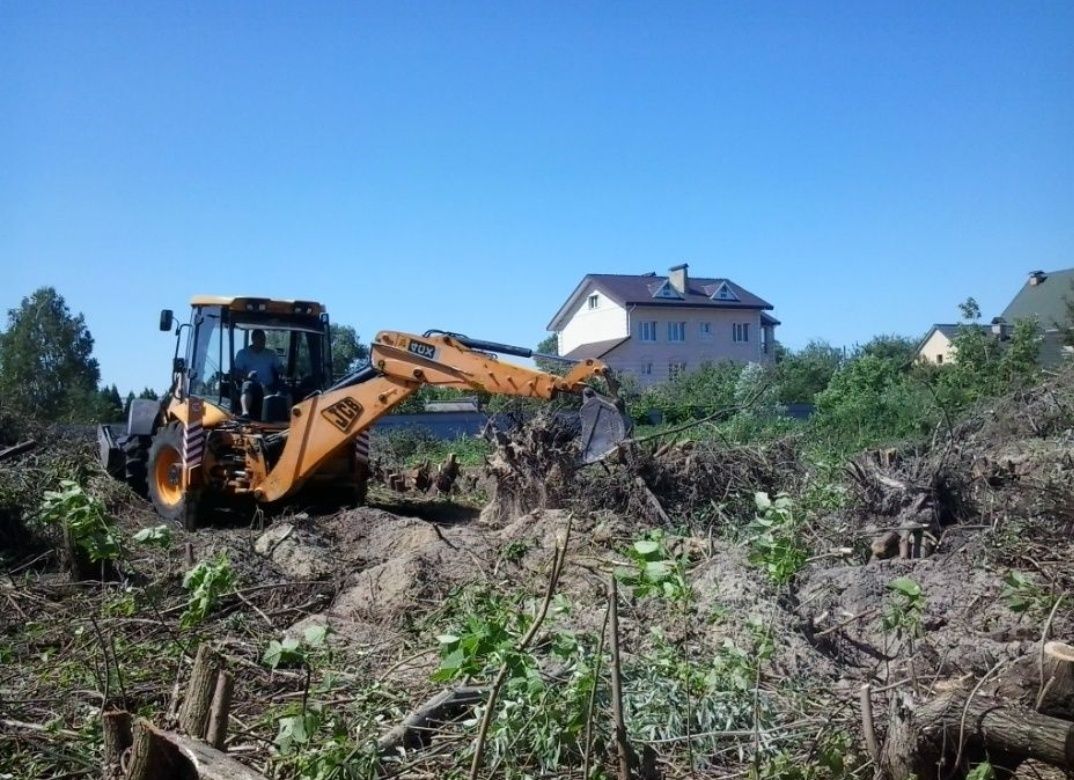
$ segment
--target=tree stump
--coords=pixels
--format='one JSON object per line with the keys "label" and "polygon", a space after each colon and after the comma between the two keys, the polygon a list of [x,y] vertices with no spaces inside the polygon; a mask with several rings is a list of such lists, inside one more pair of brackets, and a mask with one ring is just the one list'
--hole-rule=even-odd
{"label": "tree stump", "polygon": [[103,777],[107,779],[119,777],[121,770],[121,759],[123,752],[133,744],[132,720],[130,714],[125,711],[110,710],[102,713],[102,731],[103,753],[102,763]]}
{"label": "tree stump", "polygon": [[221,671],[217,677],[205,739],[211,745],[218,750],[224,751],[233,689],[233,675],[227,671]]}
{"label": "tree stump", "polygon": [[218,676],[222,669],[222,658],[205,642],[199,646],[184,700],[179,713],[179,727],[191,736],[201,740],[205,737],[212,703]]}
{"label": "tree stump", "polygon": [[448,454],[447,458],[439,467],[438,473],[435,482],[438,492],[442,494],[450,494],[460,471],[455,454],[453,452]]}

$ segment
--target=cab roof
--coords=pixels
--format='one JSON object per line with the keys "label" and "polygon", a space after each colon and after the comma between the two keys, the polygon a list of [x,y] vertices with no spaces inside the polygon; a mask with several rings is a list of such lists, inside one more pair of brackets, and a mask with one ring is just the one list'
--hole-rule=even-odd
{"label": "cab roof", "polygon": [[311,301],[280,299],[274,299],[250,296],[228,296],[194,295],[190,302],[192,306],[220,306],[236,312],[264,312],[276,314],[290,314],[313,315],[318,316],[324,312],[325,308],[322,304]]}

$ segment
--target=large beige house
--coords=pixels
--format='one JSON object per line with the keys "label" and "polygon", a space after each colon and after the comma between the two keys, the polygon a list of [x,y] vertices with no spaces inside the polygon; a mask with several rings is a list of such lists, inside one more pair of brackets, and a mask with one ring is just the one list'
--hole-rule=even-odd
{"label": "large beige house", "polygon": [[583,278],[546,327],[557,335],[559,355],[576,359],[599,358],[619,373],[634,375],[644,388],[709,362],[728,361],[766,363],[774,362],[774,329],[780,322],[768,313],[772,305],[726,278],[689,278],[687,264],[672,267],[664,277],[653,273],[638,275],[588,274]]}

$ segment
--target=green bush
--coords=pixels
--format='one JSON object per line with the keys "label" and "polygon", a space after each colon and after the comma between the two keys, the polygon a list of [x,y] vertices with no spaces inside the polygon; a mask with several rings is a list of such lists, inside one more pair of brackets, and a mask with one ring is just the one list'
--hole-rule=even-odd
{"label": "green bush", "polygon": [[939,412],[929,388],[892,360],[866,355],[851,361],[834,376],[828,388],[817,396],[817,412],[811,424],[835,447],[859,448],[926,433],[931,430],[939,419]]}
{"label": "green bush", "polygon": [[60,482],[60,491],[46,491],[38,517],[42,524],[61,528],[73,547],[93,563],[113,562],[122,554],[122,538],[101,502],[85,492],[77,482],[65,479]]}
{"label": "green bush", "polygon": [[742,365],[728,362],[702,364],[698,369],[680,374],[672,379],[645,391],[630,405],[628,411],[635,420],[643,422],[648,420],[652,412],[659,412],[663,417],[664,422],[674,424],[710,416],[721,410],[731,410],[736,402],[736,388],[742,369]]}

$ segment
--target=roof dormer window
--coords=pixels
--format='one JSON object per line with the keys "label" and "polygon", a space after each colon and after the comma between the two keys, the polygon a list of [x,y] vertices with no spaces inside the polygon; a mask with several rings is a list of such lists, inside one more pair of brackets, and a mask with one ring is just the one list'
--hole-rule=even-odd
{"label": "roof dormer window", "polygon": [[682,296],[672,285],[669,280],[665,280],[652,294],[653,298],[669,299],[676,300],[682,300]]}
{"label": "roof dormer window", "polygon": [[721,282],[710,297],[712,300],[721,301],[739,301],[740,299],[730,287],[727,282]]}

